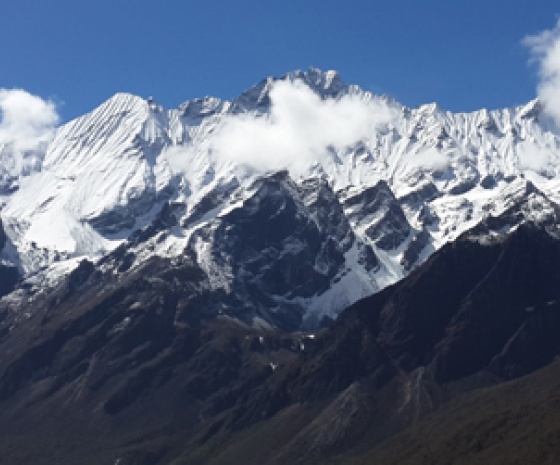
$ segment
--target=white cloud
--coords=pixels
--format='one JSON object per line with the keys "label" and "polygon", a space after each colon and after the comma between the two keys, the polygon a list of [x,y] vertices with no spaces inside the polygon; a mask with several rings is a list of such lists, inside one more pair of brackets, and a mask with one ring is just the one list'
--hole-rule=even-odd
{"label": "white cloud", "polygon": [[172,146],[167,148],[163,153],[162,159],[167,161],[167,163],[172,173],[177,174],[184,174],[188,172],[191,167],[192,151],[192,146],[180,146]]}
{"label": "white cloud", "polygon": [[21,89],[0,89],[0,160],[4,174],[19,175],[32,165],[39,163],[45,146],[52,138],[55,127],[60,120],[54,103],[44,100]]}
{"label": "white cloud", "polygon": [[554,29],[544,31],[536,35],[527,37],[522,41],[530,49],[532,56],[532,60],[538,64],[540,81],[537,88],[539,100],[544,104],[544,109],[555,121],[560,127],[560,19]]}
{"label": "white cloud", "polygon": [[551,158],[551,153],[548,149],[541,148],[527,141],[524,141],[519,144],[518,150],[519,168],[530,170],[540,173],[545,170]]}
{"label": "white cloud", "polygon": [[362,139],[371,137],[378,128],[391,122],[396,116],[395,111],[381,101],[365,101],[357,96],[345,96],[338,100],[332,99],[323,100],[301,81],[290,82],[277,81],[270,90],[271,109],[268,115],[258,117],[246,114],[226,116],[213,135],[210,144],[210,149],[217,159],[249,166],[258,170],[276,170],[287,168],[293,172],[306,167],[328,156],[329,148],[341,148],[353,144]]}
{"label": "white cloud", "polygon": [[414,154],[409,156],[406,161],[407,166],[412,169],[431,170],[445,169],[450,165],[451,159],[451,154],[437,150],[435,147],[427,147]]}

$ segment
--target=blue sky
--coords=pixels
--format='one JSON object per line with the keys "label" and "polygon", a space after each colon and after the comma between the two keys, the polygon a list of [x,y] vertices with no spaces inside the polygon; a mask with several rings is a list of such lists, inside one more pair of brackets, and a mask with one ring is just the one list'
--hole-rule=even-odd
{"label": "blue sky", "polygon": [[338,70],[345,82],[358,84],[371,91],[388,94],[409,106],[436,101],[444,108],[457,111],[504,107],[523,103],[536,96],[536,67],[529,65],[529,51],[520,43],[524,37],[555,26],[560,7],[550,0],[300,0],[125,0],[99,0],[87,2],[72,0],[0,0],[0,88],[22,88],[41,97],[55,100],[64,121],[89,111],[116,92],[131,92],[145,97],[152,96],[166,107],[175,107],[186,99],[208,95],[232,98],[263,78],[313,66]]}

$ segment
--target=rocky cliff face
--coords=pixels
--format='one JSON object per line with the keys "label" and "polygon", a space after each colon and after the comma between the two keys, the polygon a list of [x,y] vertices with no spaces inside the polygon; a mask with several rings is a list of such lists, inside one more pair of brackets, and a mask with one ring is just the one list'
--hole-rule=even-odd
{"label": "rocky cliff face", "polygon": [[[5,260],[0,262],[0,298],[14,290],[19,279],[20,275],[16,267],[12,265],[9,261]],[[2,253],[8,244],[8,239],[4,230],[1,219],[0,220],[0,253]]]}

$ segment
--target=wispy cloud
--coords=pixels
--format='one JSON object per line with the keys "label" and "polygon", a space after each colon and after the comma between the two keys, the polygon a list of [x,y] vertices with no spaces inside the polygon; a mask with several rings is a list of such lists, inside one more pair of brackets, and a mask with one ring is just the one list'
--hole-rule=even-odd
{"label": "wispy cloud", "polygon": [[0,89],[0,159],[4,173],[15,174],[20,174],[32,165],[38,162],[46,145],[52,138],[55,128],[59,121],[59,117],[54,103],[33,95],[22,89]]}
{"label": "wispy cloud", "polygon": [[434,147],[427,147],[414,154],[407,158],[406,162],[406,166],[408,169],[419,170],[417,169],[426,170],[435,170],[447,168],[451,162],[451,154],[448,152],[444,152],[439,150]]}
{"label": "wispy cloud", "polygon": [[519,167],[522,169],[531,170],[540,173],[544,172],[546,169],[548,164],[552,157],[551,152],[545,148],[541,148],[528,141],[522,141],[518,147],[518,151]]}
{"label": "wispy cloud", "polygon": [[396,116],[395,111],[382,101],[365,101],[359,97],[350,95],[337,99],[322,99],[301,81],[288,82],[280,81],[274,84],[270,92],[271,106],[270,113],[264,116],[257,116],[248,114],[227,116],[214,133],[210,142],[210,148],[218,160],[226,160],[262,171],[289,168],[292,172],[301,169],[328,156],[329,148],[340,148],[353,144],[362,139],[372,137],[378,128],[391,122]]}
{"label": "wispy cloud", "polygon": [[544,31],[536,35],[526,37],[522,42],[530,49],[533,61],[537,63],[539,68],[539,73],[538,96],[544,107],[545,112],[551,116],[560,127],[560,19],[556,26],[552,29]]}

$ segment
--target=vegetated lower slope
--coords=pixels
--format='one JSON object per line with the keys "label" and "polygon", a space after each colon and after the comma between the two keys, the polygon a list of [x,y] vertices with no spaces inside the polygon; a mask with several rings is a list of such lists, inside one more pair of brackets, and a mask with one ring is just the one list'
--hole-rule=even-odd
{"label": "vegetated lower slope", "polygon": [[347,309],[331,327],[312,333],[285,333],[265,326],[255,327],[214,311],[222,298],[209,285],[207,275],[187,256],[172,260],[155,257],[120,276],[113,271],[126,263],[126,255],[115,254],[99,267],[84,261],[60,286],[16,311],[5,302],[0,310],[0,431],[0,463],[152,464],[237,464],[324,463],[370,452],[393,435],[442,408],[463,392],[531,372],[550,363],[560,351],[558,332],[560,328],[560,244],[553,224],[523,223],[505,238],[491,235],[492,227],[512,218],[505,216],[444,247],[405,280]]}
{"label": "vegetated lower slope", "polygon": [[[474,378],[451,384],[444,395],[453,397],[434,408],[433,412],[417,419],[402,431],[379,443],[375,436],[375,428],[368,427],[364,430],[355,430],[361,436],[348,448],[322,457],[299,460],[292,455],[293,462],[284,462],[286,455],[276,453],[292,444],[297,432],[318,427],[314,421],[306,424],[306,420],[318,414],[318,407],[285,412],[234,437],[230,444],[214,454],[205,464],[224,465],[229,463],[258,464],[304,463],[336,465],[416,465],[420,464],[439,465],[473,465],[477,464],[500,465],[554,465],[560,461],[560,380],[560,366],[556,361],[547,367],[515,380],[473,390],[473,385],[495,383],[491,377]],[[359,410],[364,405],[356,405],[356,410],[341,411],[340,415],[370,415],[371,409]],[[377,405],[381,404],[387,397],[377,395]],[[189,459],[183,461],[179,460],[172,463],[191,463]],[[389,420],[394,413],[385,412]]]}
{"label": "vegetated lower slope", "polygon": [[[402,283],[349,308],[330,331],[318,340],[299,366],[290,366],[284,382],[268,396],[290,398],[290,408],[231,439],[227,447],[197,463],[219,464],[240,463],[284,463],[484,463],[488,448],[460,443],[474,438],[491,444],[496,454],[492,463],[508,463],[509,453],[500,454],[510,443],[510,434],[520,440],[519,450],[535,451],[550,433],[535,426],[532,437],[524,436],[515,421],[530,423],[534,419],[533,410],[549,412],[546,420],[552,426],[560,424],[560,415],[547,402],[558,402],[554,388],[556,384],[552,377],[534,379],[554,383],[549,386],[534,386],[543,393],[529,401],[526,397],[534,381],[531,376],[524,379],[522,392],[507,384],[490,389],[475,390],[534,370],[551,362],[560,351],[557,335],[560,329],[559,276],[556,265],[558,242],[546,233],[527,225],[511,235],[508,240],[482,246],[472,237],[445,247]],[[410,441],[410,447],[400,447],[399,439],[383,442],[393,434],[409,426],[408,435],[399,438]],[[503,392],[507,393],[496,406],[496,413],[502,416],[503,424],[487,410]],[[553,441],[539,457],[555,457],[559,444]],[[442,418],[453,414],[454,428],[441,428]],[[484,439],[485,433],[500,425],[499,433]],[[192,456],[188,455],[182,463],[191,463]],[[469,451],[468,458],[458,451]]]}
{"label": "vegetated lower slope", "polygon": [[481,464],[494,465],[553,465],[560,462],[560,364],[555,360],[551,365],[520,379],[462,395],[444,405],[441,409],[367,453],[362,452],[335,460],[328,463],[350,465],[382,464],[389,465],[414,465],[419,464],[442,465],[452,464],[461,465]]}

